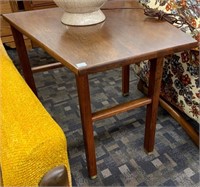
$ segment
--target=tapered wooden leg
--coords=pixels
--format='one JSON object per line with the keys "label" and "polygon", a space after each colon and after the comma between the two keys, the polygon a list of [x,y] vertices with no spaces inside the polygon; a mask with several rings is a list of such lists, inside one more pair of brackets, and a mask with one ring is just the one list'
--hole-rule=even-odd
{"label": "tapered wooden leg", "polygon": [[129,80],[130,74],[129,69],[130,71],[130,65],[125,65],[127,66],[122,66],[122,92],[123,96],[125,96],[129,95]]}
{"label": "tapered wooden leg", "polygon": [[146,117],[145,136],[144,143],[144,147],[147,152],[152,152],[154,148],[155,139],[156,123],[157,119],[157,115],[159,100],[160,91],[161,83],[163,68],[163,58],[159,58],[157,59],[153,59],[151,60],[150,71],[149,83],[148,96],[152,99],[152,103],[148,105],[147,106]]}
{"label": "tapered wooden leg", "polygon": [[15,41],[16,47],[18,53],[19,59],[23,72],[24,78],[27,83],[32,90],[35,94],[36,96],[37,94],[37,92],[34,80],[33,75],[30,64],[26,48],[23,36],[18,30],[11,26],[13,36]]}
{"label": "tapered wooden leg", "polygon": [[93,178],[92,179],[96,178],[97,174],[96,162],[95,147],[93,131],[92,115],[90,97],[89,87],[88,76],[86,75],[76,75],[76,81],[78,93],[80,110],[81,115],[82,125],[84,140],[85,148],[87,163],[89,177]]}

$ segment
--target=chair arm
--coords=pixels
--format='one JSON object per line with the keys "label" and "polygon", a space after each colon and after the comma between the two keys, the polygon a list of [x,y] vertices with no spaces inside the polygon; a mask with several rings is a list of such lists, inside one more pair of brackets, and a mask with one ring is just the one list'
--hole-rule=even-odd
{"label": "chair arm", "polygon": [[65,166],[63,165],[59,165],[61,166],[58,166],[52,169],[45,174],[39,183],[39,186],[69,186],[68,176],[67,174],[67,170]]}
{"label": "chair arm", "polygon": [[2,176],[1,165],[0,167],[0,187],[3,186],[3,180]]}

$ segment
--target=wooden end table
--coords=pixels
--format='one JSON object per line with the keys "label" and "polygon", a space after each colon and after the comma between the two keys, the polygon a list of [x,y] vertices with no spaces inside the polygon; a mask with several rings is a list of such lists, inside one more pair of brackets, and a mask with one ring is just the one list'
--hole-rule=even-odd
{"label": "wooden end table", "polygon": [[[90,177],[95,178],[97,174],[93,126],[94,121],[110,117],[119,113],[134,109],[142,106],[147,105],[145,133],[144,138],[144,148],[149,152],[153,151],[155,138],[155,132],[159,97],[161,82],[163,62],[163,58],[167,55],[197,46],[197,42],[192,38],[178,29],[166,22],[156,20],[145,16],[142,9],[137,3],[128,1],[123,1],[122,6],[115,7],[115,3],[110,3],[108,7],[103,10],[106,16],[105,22],[93,26],[83,27],[67,27],[61,24],[60,19],[63,13],[62,9],[56,8],[8,14],[2,16],[10,23],[16,44],[25,79],[34,92],[37,93],[28,57],[23,38],[23,34],[27,36],[75,74],[79,101],[83,132],[88,171]],[[92,112],[91,107],[90,94],[88,80],[88,75],[120,67],[122,67],[122,89],[124,94],[127,94],[129,89],[129,65],[147,59],[151,59],[150,77],[148,96],[99,111]]]}

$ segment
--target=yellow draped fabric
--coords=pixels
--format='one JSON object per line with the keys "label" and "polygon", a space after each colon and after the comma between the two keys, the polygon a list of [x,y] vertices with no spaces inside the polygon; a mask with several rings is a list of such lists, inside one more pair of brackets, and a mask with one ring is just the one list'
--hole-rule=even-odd
{"label": "yellow draped fabric", "polygon": [[0,39],[0,161],[2,172],[4,186],[37,186],[43,175],[51,169],[59,165],[66,165],[68,173],[69,182],[71,186],[71,180],[70,169],[66,150],[67,148],[65,135],[62,130],[58,125],[51,117],[27,85],[17,70],[8,56]]}

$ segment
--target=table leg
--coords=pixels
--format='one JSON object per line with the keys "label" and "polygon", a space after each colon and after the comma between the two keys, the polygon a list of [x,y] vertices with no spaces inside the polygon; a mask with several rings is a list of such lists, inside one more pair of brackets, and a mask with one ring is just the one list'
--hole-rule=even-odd
{"label": "table leg", "polygon": [[122,66],[122,92],[123,96],[128,96],[129,94],[129,84],[130,70],[129,72],[130,68],[130,65],[125,65],[127,66]]}
{"label": "table leg", "polygon": [[26,48],[23,36],[18,30],[11,26],[13,36],[15,41],[16,47],[18,53],[19,59],[23,72],[24,78],[27,83],[32,90],[35,94],[37,97],[37,92],[34,80],[33,75],[30,64]]}
{"label": "table leg", "polygon": [[93,178],[92,179],[96,178],[97,174],[96,162],[95,147],[93,130],[92,113],[91,106],[90,95],[89,86],[88,75],[76,75],[76,81],[78,94],[80,110],[81,115],[82,125],[84,140],[85,148],[87,163],[89,177]]}
{"label": "table leg", "polygon": [[148,105],[147,106],[146,117],[145,136],[144,143],[144,147],[147,152],[152,152],[154,148],[155,138],[156,125],[157,117],[157,113],[158,109],[159,99],[161,85],[163,66],[163,58],[159,58],[157,59],[153,59],[151,60],[150,71],[149,83],[148,90],[148,96],[152,99],[152,103]]}

